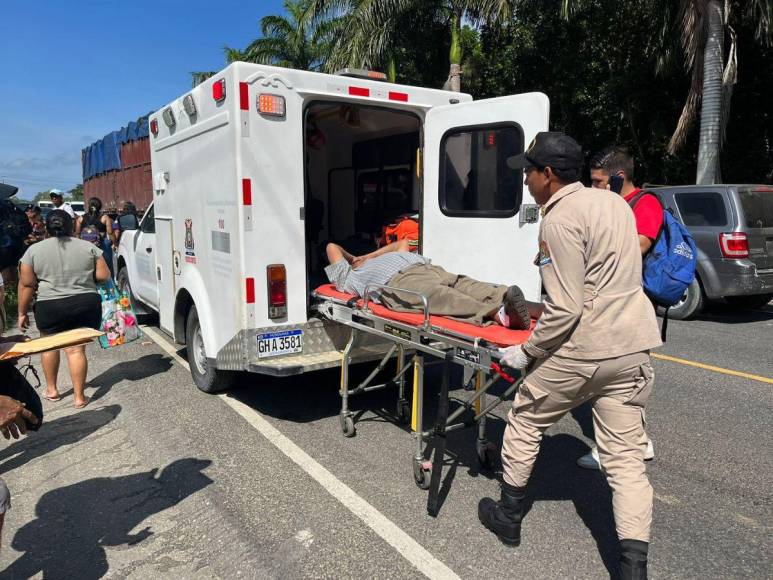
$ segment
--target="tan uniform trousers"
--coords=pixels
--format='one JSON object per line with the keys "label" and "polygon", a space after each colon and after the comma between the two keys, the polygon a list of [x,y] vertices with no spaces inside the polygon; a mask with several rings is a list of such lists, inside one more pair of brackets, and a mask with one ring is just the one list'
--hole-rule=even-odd
{"label": "tan uniform trousers", "polygon": [[652,513],[653,491],[645,472],[644,455],[647,441],[644,429],[645,405],[653,386],[654,376],[648,352],[641,352],[610,359],[590,361],[553,356],[538,361],[538,366],[528,373],[516,395],[504,435],[502,454],[505,482],[521,488],[527,484],[545,431],[573,408],[588,400],[592,401],[593,420],[601,467],[613,492],[613,508],[618,538],[649,541]]}
{"label": "tan uniform trousers", "polygon": [[[478,281],[463,275],[452,274],[440,267],[429,264],[417,264],[395,275],[389,281],[387,285],[421,293],[428,298],[429,310],[431,314],[449,317],[483,326],[485,318],[489,317],[501,307],[508,287]],[[387,308],[397,311],[409,311],[422,310],[423,306],[420,297],[410,293],[382,290],[380,300]]]}

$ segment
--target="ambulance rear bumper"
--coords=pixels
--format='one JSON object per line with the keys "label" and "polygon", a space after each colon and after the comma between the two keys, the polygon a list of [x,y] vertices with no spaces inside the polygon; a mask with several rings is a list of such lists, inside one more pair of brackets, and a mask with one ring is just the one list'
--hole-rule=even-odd
{"label": "ambulance rear bumper", "polygon": [[[350,328],[333,321],[313,318],[304,324],[285,325],[245,330],[238,334],[219,352],[215,362],[217,369],[231,371],[246,371],[273,376],[290,376],[340,366],[343,350],[350,336]],[[303,349],[302,353],[288,354],[272,357],[259,357],[258,352],[258,336],[270,333],[298,330],[303,330]],[[376,337],[366,337],[352,352],[352,362],[367,362],[380,359],[390,346],[389,342],[380,340]]]}

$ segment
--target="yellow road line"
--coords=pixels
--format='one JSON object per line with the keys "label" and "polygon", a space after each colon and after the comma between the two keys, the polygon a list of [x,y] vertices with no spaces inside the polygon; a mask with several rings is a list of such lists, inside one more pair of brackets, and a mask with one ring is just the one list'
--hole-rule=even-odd
{"label": "yellow road line", "polygon": [[719,373],[748,379],[769,384],[773,384],[773,378],[770,378],[762,376],[724,368],[684,359],[656,353],[652,353],[652,358],[668,361],[695,367]]}

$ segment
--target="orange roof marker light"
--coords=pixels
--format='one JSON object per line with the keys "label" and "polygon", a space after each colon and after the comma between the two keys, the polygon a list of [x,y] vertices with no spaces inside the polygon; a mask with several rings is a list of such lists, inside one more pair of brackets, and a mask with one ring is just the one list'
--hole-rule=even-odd
{"label": "orange roof marker light", "polygon": [[260,94],[258,97],[258,110],[261,115],[280,117],[285,117],[286,111],[285,99],[283,96],[271,94]]}
{"label": "orange roof marker light", "polygon": [[364,69],[345,68],[333,73],[336,75],[364,79],[382,81],[386,81],[387,77],[385,73],[377,71],[373,71]]}

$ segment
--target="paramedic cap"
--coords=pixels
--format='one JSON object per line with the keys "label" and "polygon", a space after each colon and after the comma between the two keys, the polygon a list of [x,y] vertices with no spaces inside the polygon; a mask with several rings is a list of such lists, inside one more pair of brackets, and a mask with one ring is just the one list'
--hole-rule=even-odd
{"label": "paramedic cap", "polygon": [[50,198],[56,197],[63,198],[63,193],[61,190],[57,189],[51,189],[49,195]]}
{"label": "paramedic cap", "polygon": [[580,169],[584,161],[582,149],[574,139],[560,132],[539,132],[524,153],[508,158],[507,163],[511,169],[521,169],[528,166],[534,166],[542,168],[548,167],[559,169]]}

